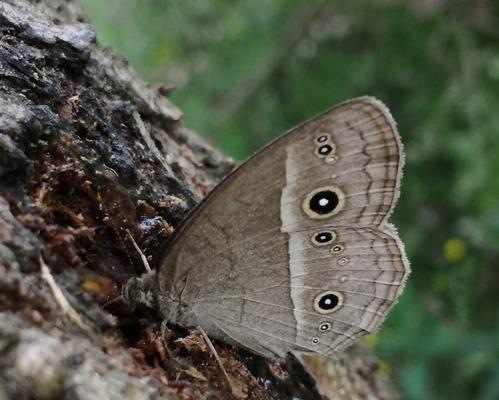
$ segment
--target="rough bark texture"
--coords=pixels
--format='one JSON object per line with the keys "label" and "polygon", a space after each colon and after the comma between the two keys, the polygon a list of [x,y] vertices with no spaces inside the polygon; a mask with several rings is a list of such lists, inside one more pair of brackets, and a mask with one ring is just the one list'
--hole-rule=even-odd
{"label": "rough bark texture", "polygon": [[[119,300],[121,285],[130,277],[144,273],[143,263],[130,238],[130,234],[154,266],[162,248],[184,216],[234,164],[181,125],[181,111],[139,79],[121,57],[96,45],[95,36],[78,3],[68,0],[35,1],[13,0],[0,1],[0,399],[217,399],[279,399],[283,398],[321,399],[320,392],[332,399],[395,398],[370,352],[359,346],[333,360],[307,359],[310,373],[293,356],[281,362],[265,360],[219,343],[214,343],[232,381],[232,391],[199,332],[163,326],[154,310],[143,307],[133,309]],[[40,255],[48,266],[50,276],[41,267]]]}

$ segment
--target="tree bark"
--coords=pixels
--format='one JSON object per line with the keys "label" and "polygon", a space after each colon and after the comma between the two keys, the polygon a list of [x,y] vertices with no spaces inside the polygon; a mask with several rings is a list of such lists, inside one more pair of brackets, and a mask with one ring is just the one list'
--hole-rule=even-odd
{"label": "tree bark", "polygon": [[10,0],[0,2],[0,399],[209,399],[283,399],[287,398],[320,399],[322,394],[332,399],[394,399],[395,395],[371,353],[359,345],[329,361],[307,356],[303,363],[291,356],[281,362],[254,356],[221,343],[214,343],[231,381],[229,385],[200,333],[162,324],[154,310],[146,307],[132,308],[120,300],[121,287],[129,277],[142,275],[145,268],[134,241],[154,267],[163,247],[185,215],[235,164],[182,125],[181,111],[164,96],[141,81],[121,57],[95,43],[95,36],[78,2],[67,0],[34,1]]}

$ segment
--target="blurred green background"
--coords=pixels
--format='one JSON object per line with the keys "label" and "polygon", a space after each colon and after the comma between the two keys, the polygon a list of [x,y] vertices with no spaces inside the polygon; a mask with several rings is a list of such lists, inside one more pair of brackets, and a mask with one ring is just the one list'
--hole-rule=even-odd
{"label": "blurred green background", "polygon": [[171,99],[184,111],[186,125],[198,130],[224,151],[241,160],[285,130],[342,100],[364,94],[374,95],[387,103],[399,125],[407,155],[402,195],[394,217],[414,269],[405,292],[379,334],[367,339],[382,361],[382,368],[390,375],[405,399],[499,399],[499,3],[491,0],[335,1],[283,0],[181,0],[83,0],[101,42],[122,52],[145,79],[153,84],[164,83],[178,86]]}

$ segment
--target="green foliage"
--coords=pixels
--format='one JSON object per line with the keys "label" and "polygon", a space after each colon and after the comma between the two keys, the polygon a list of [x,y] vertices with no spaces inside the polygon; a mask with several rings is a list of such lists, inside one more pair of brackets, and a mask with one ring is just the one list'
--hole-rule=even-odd
{"label": "green foliage", "polygon": [[118,48],[151,83],[176,83],[179,87],[172,100],[184,110],[186,124],[207,135],[222,149],[240,159],[297,123],[344,99],[368,93],[386,102],[396,119],[408,154],[401,199],[394,216],[414,269],[407,288],[376,340],[370,340],[381,359],[386,361],[405,399],[499,399],[499,111],[499,9],[492,0],[447,2],[434,0],[404,2],[380,0],[373,1],[241,0],[236,1],[84,0],[102,42]]}

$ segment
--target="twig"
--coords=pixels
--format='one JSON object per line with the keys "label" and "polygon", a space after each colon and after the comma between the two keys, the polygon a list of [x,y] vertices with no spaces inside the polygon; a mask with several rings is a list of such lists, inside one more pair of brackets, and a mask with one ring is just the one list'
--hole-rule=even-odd
{"label": "twig", "polygon": [[146,257],[137,244],[133,237],[127,229],[127,234],[131,241],[134,247],[139,254],[143,263],[145,269],[147,273],[151,272],[152,270],[148,262]]}
{"label": "twig", "polygon": [[170,166],[165,157],[158,148],[153,139],[151,135],[143,121],[140,115],[137,111],[133,111],[133,117],[139,131],[146,144],[150,150],[157,159],[161,164],[164,169],[170,176],[174,176],[174,173]]}
{"label": "twig", "polygon": [[50,288],[55,299],[58,304],[61,308],[64,314],[81,328],[85,330],[89,330],[89,326],[85,325],[79,314],[77,312],[71,305],[55,281],[55,280],[48,267],[41,256],[39,256],[39,262],[41,270],[41,276],[47,283]]}
{"label": "twig", "polygon": [[204,330],[201,326],[197,326],[197,328],[200,332],[213,355],[215,359],[223,373],[228,383],[230,388],[231,388],[232,394],[235,394],[236,392],[235,388],[234,388],[231,380],[223,365],[221,360],[212,342],[205,331]]}

